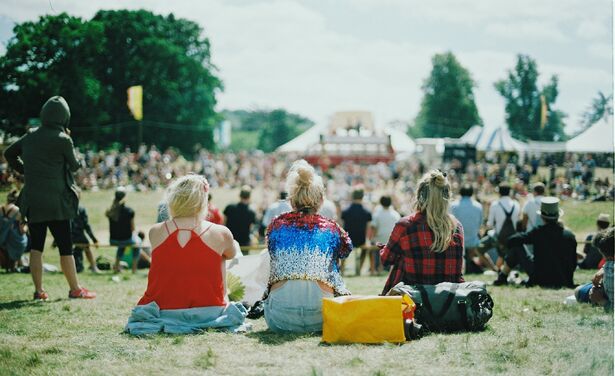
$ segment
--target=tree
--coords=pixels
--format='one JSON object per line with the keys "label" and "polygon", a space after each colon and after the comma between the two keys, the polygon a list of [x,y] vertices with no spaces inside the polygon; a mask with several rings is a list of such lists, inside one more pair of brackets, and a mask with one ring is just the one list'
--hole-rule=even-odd
{"label": "tree", "polygon": [[461,137],[472,125],[483,125],[475,103],[473,90],[476,86],[468,70],[459,63],[451,51],[446,53],[434,55],[432,59],[432,70],[429,77],[422,84],[423,96],[420,110],[415,120],[414,129],[414,136],[420,134],[425,137]]}
{"label": "tree", "polygon": [[136,11],[121,10],[117,11],[100,11],[88,22],[65,14],[43,17],[37,22],[27,22],[15,27],[15,36],[7,46],[7,54],[0,59],[0,98],[16,105],[5,107],[0,114],[4,129],[11,131],[13,124],[23,124],[27,118],[37,117],[40,107],[47,97],[58,94],[65,96],[71,107],[73,136],[79,143],[92,142],[101,146],[116,143],[135,145],[137,140],[136,124],[127,108],[127,88],[134,85],[143,85],[144,139],[145,143],[154,143],[163,148],[172,145],[189,152],[196,143],[213,148],[213,127],[219,118],[214,109],[217,94],[222,88],[222,82],[215,76],[216,69],[210,61],[210,45],[199,24],[182,19],[176,19],[173,15],[161,16],[142,10]]}
{"label": "tree", "polygon": [[610,117],[613,115],[613,95],[606,96],[601,92],[599,91],[596,97],[592,101],[591,105],[589,107],[582,115],[582,119],[583,129],[587,129],[596,123],[601,120],[608,122]]}
{"label": "tree", "polygon": [[[513,70],[509,70],[507,78],[494,83],[494,88],[505,98],[506,121],[512,136],[523,140],[529,139],[533,140],[554,141],[565,139],[564,129],[564,119],[568,116],[563,112],[553,108],[558,95],[558,78],[555,74],[550,78],[549,83],[540,90],[537,83],[539,75],[536,61],[527,55],[518,55],[516,64]],[[546,122],[542,124],[542,112],[546,106]]]}
{"label": "tree", "polygon": [[8,43],[6,54],[0,58],[0,100],[3,104],[0,110],[0,117],[4,131],[10,134],[22,134],[30,118],[38,118],[42,104],[52,95],[63,95],[71,106],[72,124],[95,124],[105,119],[99,105],[101,86],[93,68],[96,57],[103,53],[104,37],[101,24],[93,22],[85,22],[78,18],[63,13],[57,16],[43,16],[36,22],[25,22],[14,27],[14,35]]}
{"label": "tree", "polygon": [[264,122],[260,125],[258,147],[261,150],[265,152],[272,152],[279,146],[289,141],[314,124],[312,121],[297,114],[289,113],[285,110],[281,109],[274,110],[265,112],[264,114],[256,112],[255,116],[264,115]]}

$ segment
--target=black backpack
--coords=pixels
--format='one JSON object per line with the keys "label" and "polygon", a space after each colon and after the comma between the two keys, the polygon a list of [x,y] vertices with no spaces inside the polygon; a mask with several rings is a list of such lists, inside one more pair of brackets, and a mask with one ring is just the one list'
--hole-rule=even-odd
{"label": "black backpack", "polygon": [[484,282],[475,281],[460,283],[443,282],[436,285],[405,285],[402,281],[390,290],[386,295],[409,295],[417,306],[415,313],[415,322],[423,326],[425,330],[433,332],[478,331],[483,330],[493,314],[494,302],[488,293]]}
{"label": "black backpack", "polygon": [[497,237],[500,247],[506,248],[506,244],[509,237],[516,234],[516,230],[511,218],[513,212],[514,212],[515,207],[513,203],[512,207],[510,211],[511,212],[507,212],[501,202],[498,202],[504,212],[506,217],[504,222],[499,232]]}

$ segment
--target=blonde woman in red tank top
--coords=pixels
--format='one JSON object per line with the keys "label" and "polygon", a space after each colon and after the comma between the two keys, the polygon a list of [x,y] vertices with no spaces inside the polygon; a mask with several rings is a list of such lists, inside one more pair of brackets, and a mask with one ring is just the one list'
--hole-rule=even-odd
{"label": "blonde woman in red tank top", "polygon": [[246,329],[244,323],[247,312],[241,303],[227,302],[225,283],[225,261],[234,257],[236,252],[231,232],[226,227],[205,221],[209,186],[205,177],[197,175],[188,175],[175,180],[167,189],[166,200],[171,218],[165,222],[154,225],[149,232],[149,236],[153,250],[147,288],[143,296],[133,309],[125,328],[126,333],[136,335],[153,334],[161,332],[177,334],[197,333],[209,328],[214,328],[232,331],[241,331]]}
{"label": "blonde woman in red tank top", "polygon": [[205,221],[209,186],[206,179],[202,176],[191,174],[178,179],[170,185],[167,191],[167,200],[171,219],[153,226],[149,233],[152,249],[152,261],[148,278],[147,290],[137,305],[143,305],[154,302],[163,310],[226,305],[225,272],[225,260],[232,259],[235,255],[232,234],[226,227]]}

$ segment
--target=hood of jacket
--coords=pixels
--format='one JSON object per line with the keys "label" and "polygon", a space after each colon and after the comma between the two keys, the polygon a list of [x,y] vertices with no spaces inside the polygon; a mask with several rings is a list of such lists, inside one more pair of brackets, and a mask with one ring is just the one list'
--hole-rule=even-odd
{"label": "hood of jacket", "polygon": [[65,99],[60,96],[53,96],[42,107],[40,115],[42,126],[45,127],[55,128],[63,130],[68,126],[70,119],[70,109]]}

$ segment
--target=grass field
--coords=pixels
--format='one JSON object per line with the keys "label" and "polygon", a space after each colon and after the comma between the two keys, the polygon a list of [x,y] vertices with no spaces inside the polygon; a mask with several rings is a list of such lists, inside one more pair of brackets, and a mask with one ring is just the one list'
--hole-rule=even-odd
{"label": "grass field", "polygon": [[[147,279],[145,270],[135,274],[123,273],[118,282],[113,281],[110,274],[94,275],[82,272],[80,279],[84,285],[97,291],[99,297],[92,301],[67,300],[67,287],[62,274],[45,274],[44,284],[52,299],[46,303],[31,302],[32,284],[28,274],[0,274],[0,375],[87,374],[174,374],[323,375],[474,374],[511,374],[604,375],[613,374],[613,316],[588,305],[563,305],[563,301],[573,290],[549,290],[537,288],[489,287],[495,302],[494,316],[485,331],[479,333],[435,334],[401,345],[368,346],[364,345],[330,346],[321,344],[319,336],[278,335],[268,332],[263,319],[253,321],[253,332],[240,335],[212,332],[187,336],[158,335],[146,338],[133,338],[121,333],[131,309],[144,291]],[[580,237],[593,229],[595,218],[599,212],[613,213],[613,203],[587,203],[565,202],[565,222]],[[104,242],[107,237],[104,209],[110,204],[112,192],[86,193],[83,198],[98,236]],[[161,197],[160,193],[129,194],[128,202],[137,212],[137,227],[145,229],[155,220],[155,207]],[[356,294],[378,294],[386,277],[346,277],[347,286]],[[236,191],[215,191],[215,201],[221,208],[237,196]],[[46,249],[46,262],[58,265],[57,250]],[[575,276],[576,283],[588,282],[592,273],[579,271]],[[112,256],[113,250],[105,247],[97,252]],[[468,279],[490,280],[494,277],[472,276]]]}

